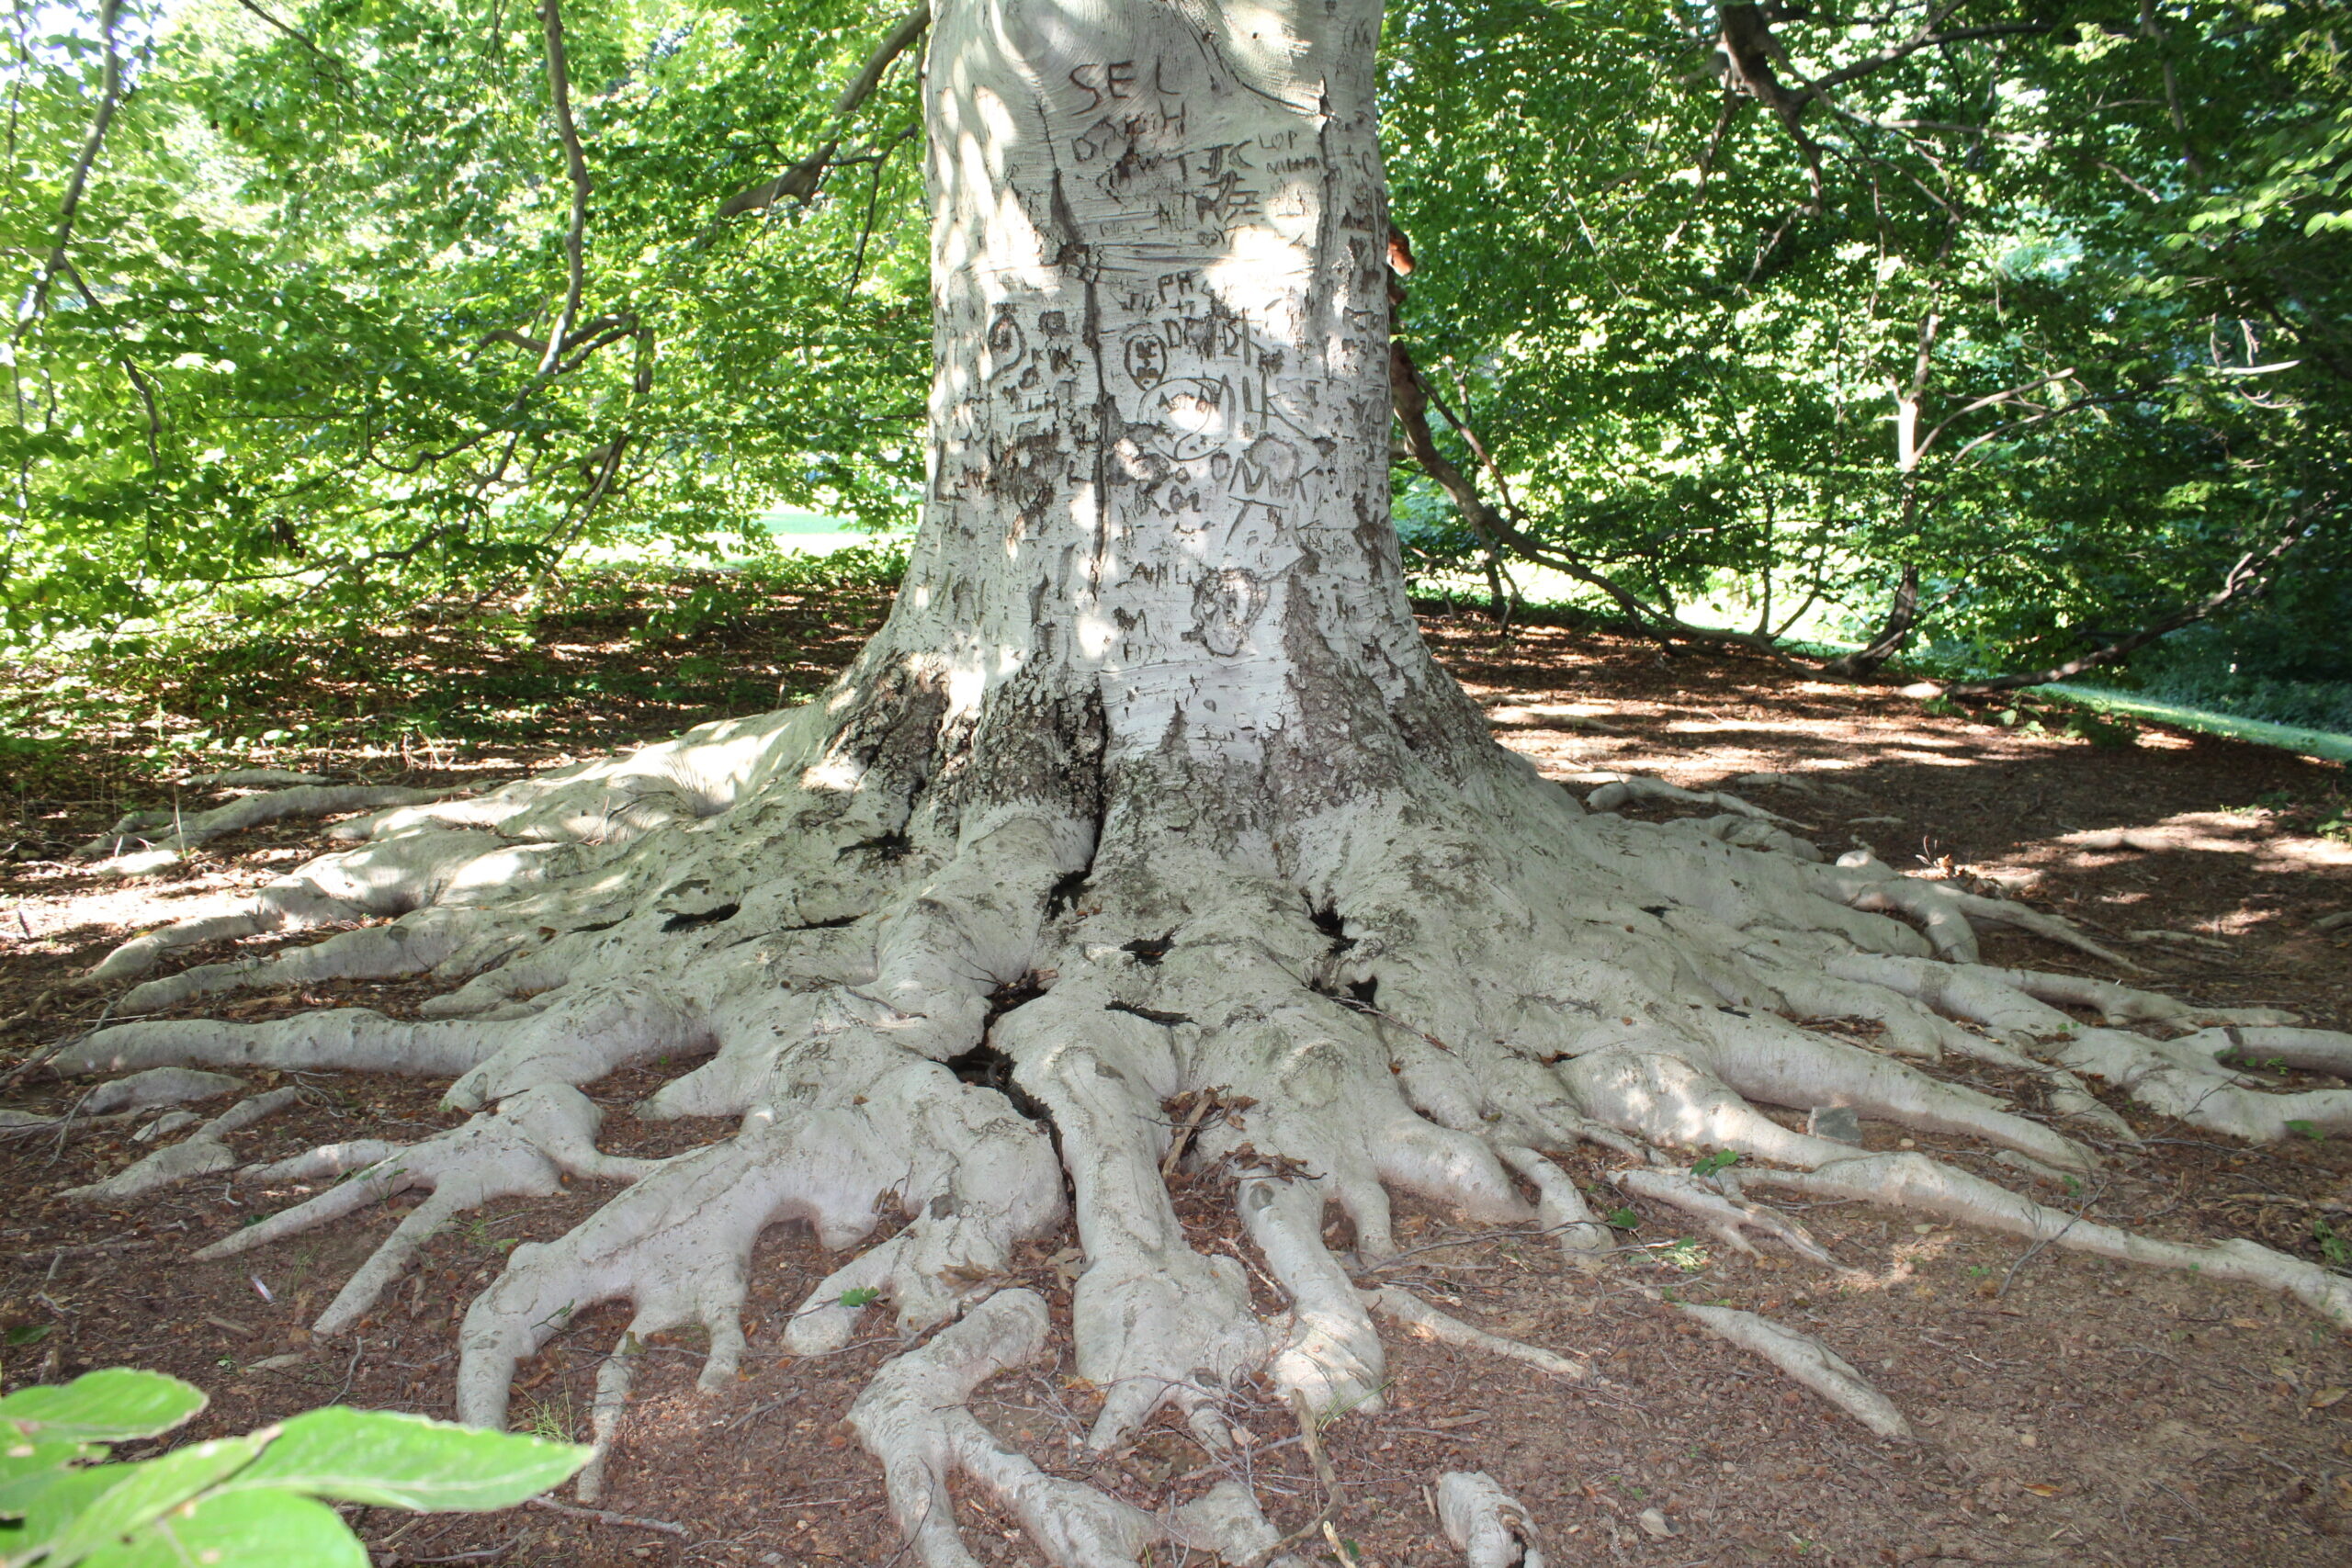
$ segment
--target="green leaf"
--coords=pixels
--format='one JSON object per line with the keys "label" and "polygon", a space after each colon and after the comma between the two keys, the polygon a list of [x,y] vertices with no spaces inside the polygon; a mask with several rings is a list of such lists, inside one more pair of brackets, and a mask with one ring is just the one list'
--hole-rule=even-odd
{"label": "green leaf", "polygon": [[205,1406],[208,1398],[194,1386],[164,1374],[119,1368],[89,1372],[64,1385],[45,1385],[23,1389],[0,1400],[0,1422],[13,1423],[19,1430],[45,1440],[114,1441],[155,1436],[184,1424]]}
{"label": "green leaf", "polygon": [[368,1568],[368,1553],[330,1506],[291,1492],[266,1489],[210,1494],[164,1517],[126,1544],[103,1549],[85,1560],[84,1568],[187,1568],[193,1562],[210,1568]]}
{"label": "green leaf", "polygon": [[76,1516],[123,1479],[115,1468],[99,1467],[53,1472],[48,1483],[28,1498],[23,1526],[5,1535],[5,1555],[0,1555],[0,1562],[10,1568],[34,1560],[43,1543],[53,1539],[72,1524]]}
{"label": "green leaf", "polygon": [[224,1491],[258,1487],[286,1488],[345,1501],[420,1511],[483,1511],[513,1506],[561,1483],[581,1469],[592,1452],[587,1447],[464,1427],[405,1414],[326,1407],[292,1418],[257,1461],[235,1477]]}
{"label": "green leaf", "polygon": [[844,1291],[838,1299],[842,1306],[851,1308],[861,1308],[879,1299],[882,1293],[879,1289],[868,1286],[862,1286]]}
{"label": "green leaf", "polygon": [[[70,1568],[96,1550],[114,1544],[247,1465],[268,1439],[250,1437],[216,1439],[190,1445],[153,1461],[76,1472],[40,1493],[28,1506],[22,1540],[29,1547],[48,1543],[41,1568]],[[79,1484],[85,1475],[99,1484],[94,1492]]]}
{"label": "green leaf", "polygon": [[12,1437],[0,1443],[0,1519],[23,1517],[30,1500],[50,1486],[75,1462],[103,1458],[106,1451],[101,1445],[69,1442],[33,1442]]}
{"label": "green leaf", "polygon": [[2312,1121],[2297,1119],[2285,1121],[2283,1124],[2287,1130],[2314,1141],[2324,1141],[2324,1134]]}
{"label": "green leaf", "polygon": [[6,1332],[5,1342],[7,1347],[17,1348],[37,1344],[54,1332],[55,1325],[51,1324],[22,1325],[10,1327]]}

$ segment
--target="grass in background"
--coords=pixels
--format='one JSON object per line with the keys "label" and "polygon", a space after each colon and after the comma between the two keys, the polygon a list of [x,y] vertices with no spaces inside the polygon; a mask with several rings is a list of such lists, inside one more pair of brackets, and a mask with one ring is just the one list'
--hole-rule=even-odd
{"label": "grass in background", "polygon": [[254,764],[379,775],[418,767],[445,768],[506,755],[541,762],[560,752],[595,752],[721,717],[761,712],[814,695],[880,622],[906,565],[901,549],[854,545],[824,554],[776,554],[724,570],[630,566],[574,575],[533,602],[424,604],[397,620],[296,635],[212,636],[201,640],[128,639],[75,653],[0,665],[0,787],[22,798],[69,787],[135,785],[189,771]]}

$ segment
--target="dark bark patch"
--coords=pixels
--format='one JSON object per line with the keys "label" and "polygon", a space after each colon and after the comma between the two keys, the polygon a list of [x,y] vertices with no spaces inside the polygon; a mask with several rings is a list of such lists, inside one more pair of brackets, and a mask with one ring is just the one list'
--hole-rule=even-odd
{"label": "dark bark patch", "polygon": [[1113,1001],[1105,1005],[1105,1010],[1124,1013],[1165,1027],[1194,1021],[1190,1014],[1151,1009],[1121,1001]]}
{"label": "dark bark patch", "polygon": [[1066,873],[1054,883],[1048,892],[1046,903],[1047,919],[1058,918],[1074,905],[1089,882],[1089,873],[1085,868]]}
{"label": "dark bark patch", "polygon": [[1173,947],[1173,930],[1158,938],[1139,938],[1124,944],[1122,950],[1136,958],[1147,966],[1156,966]]}
{"label": "dark bark patch", "polygon": [[1317,930],[1330,939],[1329,955],[1338,956],[1356,945],[1356,939],[1345,933],[1343,919],[1333,904],[1317,908],[1309,903],[1309,918]]}
{"label": "dark bark patch", "polygon": [[726,922],[740,912],[740,903],[726,903],[700,912],[672,914],[660,929],[665,933],[687,931],[708,925]]}
{"label": "dark bark patch", "polygon": [[894,829],[847,846],[839,852],[838,859],[845,859],[858,852],[870,852],[884,863],[895,862],[905,857],[912,849],[911,840],[902,831]]}
{"label": "dark bark patch", "polygon": [[991,1025],[1003,1015],[1046,994],[1048,987],[1044,979],[1034,970],[1015,981],[998,987],[988,998],[988,1023]]}
{"label": "dark bark patch", "polygon": [[1052,1126],[1050,1110],[1014,1081],[1014,1062],[1007,1054],[985,1041],[944,1064],[960,1082],[1001,1093],[1023,1117]]}

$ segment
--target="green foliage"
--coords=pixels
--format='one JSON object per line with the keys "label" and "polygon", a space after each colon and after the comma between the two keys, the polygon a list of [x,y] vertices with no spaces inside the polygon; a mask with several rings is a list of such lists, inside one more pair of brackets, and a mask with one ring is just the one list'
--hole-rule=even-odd
{"label": "green foliage", "polygon": [[366,1568],[367,1553],[325,1500],[421,1512],[491,1510],[512,1506],[567,1479],[586,1461],[587,1449],[445,1424],[413,1416],[328,1406],[248,1435],[189,1443],[145,1461],[107,1463],[109,1444],[159,1437],[185,1424],[205,1407],[205,1395],[190,1385],[162,1374],[112,1368],[85,1374],[68,1384],[21,1389],[0,1402],[0,1568]]}
{"label": "green foliage", "polygon": [[[2219,688],[2278,717],[2310,682],[2352,683],[2338,633],[2352,597],[2343,453],[2352,447],[2352,52],[2326,0],[1905,0],[1879,13],[1770,8],[1782,85],[1813,95],[1785,119],[1725,81],[1719,8],[1501,0],[1393,0],[1381,67],[1396,211],[1419,256],[1398,331],[1493,462],[1440,432],[1529,533],[1671,608],[1710,604],[1770,633],[1856,634],[1874,625],[1905,569],[1919,581],[1922,660],[1952,671],[2065,659],[2209,594],[2235,563],[2296,539],[2269,602],[2169,653],[2141,655],[2149,687]],[[86,1],[17,12],[5,76],[12,180],[0,186],[0,267],[21,307],[0,452],[0,644],[155,654],[240,624],[354,637],[422,604],[452,613],[560,592],[553,575],[580,558],[775,563],[761,513],[786,505],[892,526],[916,511],[930,331],[915,62],[905,56],[842,127],[831,104],[899,6],[664,0],[570,8],[567,62],[591,185],[576,333],[550,356],[544,338],[565,310],[569,182],[547,102],[545,44],[531,7],[470,9],[447,0],[134,3],[106,42]],[[1428,481],[1400,472],[1396,515],[1415,572],[1451,584],[1479,549]],[[808,197],[721,220],[726,201],[837,140],[840,152]],[[111,72],[121,90],[62,254],[52,263],[66,189]],[[707,582],[641,628],[656,639],[733,613],[723,588]],[[53,735],[0,738],[0,762],[40,759]]]}
{"label": "green foliage", "polygon": [[[911,62],[899,66],[852,130],[877,151],[833,170],[815,201],[718,225],[724,197],[799,159],[827,127],[829,89],[852,72],[895,8],[790,4],[742,9],[699,0],[571,8],[567,61],[594,187],[579,330],[552,367],[538,350],[560,309],[570,192],[548,115],[540,25],[531,7],[465,8],[445,0],[271,7],[281,28],[232,0],[124,11],[113,49],[126,83],[46,309],[24,321],[14,348],[14,419],[0,417],[0,638],[147,636],[157,626],[269,617],[332,624],[435,596],[527,585],[582,549],[762,559],[774,549],[752,518],[779,504],[894,525],[911,516],[927,359],[924,226],[912,141]],[[0,188],[0,263],[22,299],[45,272],[67,172],[89,131],[106,53],[94,18],[65,6],[17,15],[9,81],[11,166],[44,172]]]}
{"label": "green foliage", "polygon": [[[1883,11],[1769,7],[1783,86],[1841,80],[1803,106],[1802,137],[1724,78],[1716,12],[1487,0],[1405,0],[1390,13],[1387,125],[1396,209],[1418,254],[1399,333],[1510,480],[1523,531],[1605,570],[1665,607],[1705,603],[1770,632],[1792,621],[1858,637],[1875,626],[1901,567],[1917,570],[1927,664],[1953,673],[2067,659],[2212,593],[2233,564],[2294,535],[2286,582],[2266,617],[2294,622],[2289,640],[2332,642],[2351,603],[2342,456],[2352,437],[2352,238],[2344,229],[2352,70],[2334,9],[2315,0],[2195,0],[2148,18],[2128,0],[2053,8],[1995,0]],[[1425,572],[1468,567],[1476,549],[1415,483],[1400,504],[1411,556]]]}
{"label": "green foliage", "polygon": [[1718,1150],[1700,1157],[1690,1168],[1693,1175],[1702,1178],[1714,1177],[1736,1165],[1742,1156],[1736,1152],[1730,1150]]}
{"label": "green foliage", "polygon": [[855,1287],[843,1291],[839,1297],[839,1304],[851,1309],[862,1308],[880,1299],[883,1292],[874,1287]]}

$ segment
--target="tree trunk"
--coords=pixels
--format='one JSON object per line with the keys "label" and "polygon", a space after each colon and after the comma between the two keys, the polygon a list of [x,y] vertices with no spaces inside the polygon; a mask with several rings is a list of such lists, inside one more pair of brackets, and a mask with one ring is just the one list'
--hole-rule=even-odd
{"label": "tree trunk", "polygon": [[[935,24],[925,83],[933,196],[935,357],[927,502],[904,592],[857,678],[870,689],[894,668],[942,692],[944,728],[1028,731],[1035,704],[1100,712],[1104,767],[1231,803],[1237,828],[1272,795],[1295,811],[1398,781],[1396,750],[1408,737],[1442,752],[1476,745],[1484,734],[1476,712],[1423,651],[1411,619],[1388,508],[1387,223],[1372,93],[1378,9],[1365,3],[1187,13],[1132,0],[1069,12],[1009,4],[945,6]],[[981,745],[980,775],[999,765]]]}
{"label": "tree trunk", "polygon": [[1916,627],[1918,611],[1917,568],[1907,562],[1903,568],[1886,615],[1879,631],[1866,646],[1850,651],[1823,666],[1826,672],[1857,679],[1867,678],[1907,646]]}
{"label": "tree trunk", "polygon": [[[1306,1426],[1380,1404],[1384,1353],[1371,1314],[1583,1379],[1584,1362],[1477,1333],[1396,1286],[1360,1292],[1349,1268],[1394,1253],[1387,1193],[1407,1189],[1474,1220],[1540,1227],[1594,1269],[1612,1247],[1566,1163],[1595,1160],[1625,1195],[1825,1258],[1800,1226],[1687,1169],[1693,1148],[1748,1156],[1751,1183],[1886,1202],[2115,1256],[2283,1289],[2352,1325],[2352,1286],[2322,1268],[2250,1246],[2189,1247],[2091,1224],[1919,1155],[1869,1155],[1757,1111],[1831,1106],[2008,1147],[2039,1169],[2087,1170],[2097,1156],[2070,1135],[1894,1059],[1959,1053],[2019,1076],[2057,1116],[2129,1140],[2075,1075],[2108,1075],[2162,1110],[2249,1137],[2352,1126],[2352,1092],[2267,1095],[2242,1086],[2218,1052],[2352,1066],[2352,1039],[2194,1009],[2094,979],[1975,966],[1974,923],[2014,924],[2112,959],[2062,921],[1850,856],[1835,864],[1754,806],[1632,779],[1577,800],[1487,738],[1477,709],[1431,661],[1408,615],[1388,508],[1385,218],[1372,94],[1376,6],[956,0],[939,8],[927,66],[937,355],[924,526],[890,621],[824,698],[467,798],[394,808],[335,829],[356,843],[265,888],[249,913],[164,928],[118,949],[93,978],[134,979],[197,942],[342,920],[363,923],[311,946],[161,975],[119,998],[144,1015],[237,987],[429,972],[451,984],[410,1021],[354,1010],[247,1024],[153,1018],[100,1030],[57,1058],[80,1074],[196,1062],[435,1075],[474,1120],[408,1147],[338,1145],[273,1172],[351,1179],[204,1250],[222,1258],[421,1188],[428,1192],[316,1323],[348,1333],[432,1232],[461,1210],[583,1179],[628,1185],[560,1241],[521,1247],[465,1315],[457,1414],[503,1425],[516,1363],[601,1301],[636,1308],[597,1384],[594,1495],[648,1334],[697,1323],[710,1334],[703,1386],[727,1390],[744,1355],[749,1258],[765,1225],[800,1219],[847,1258],[774,1333],[795,1354],[838,1349],[873,1299],[928,1342],[887,1364],[850,1413],[927,1568],[970,1568],[948,1483],[962,1475],[1065,1563],[1131,1562],[1161,1541],[1260,1562],[1318,1520],[1269,1521],[1238,1483],[1188,1502],[1057,1478],[987,1431],[964,1406],[981,1380],[1042,1355],[1056,1330],[1040,1296],[1004,1285],[1020,1247],[1074,1226],[1086,1260],[1067,1303],[1075,1368],[1099,1394],[1091,1447],[1115,1450],[1167,1405],[1213,1450],[1267,1384]],[[740,1117],[736,1135],[664,1161],[605,1156],[584,1086],[630,1064],[687,1062],[636,1113]],[[1712,1307],[1692,1321],[1782,1366],[1883,1437],[1904,1435],[1901,1415],[1815,1341]],[[1482,1473],[1437,1481],[1444,1526],[1477,1564],[1519,1562],[1532,1525]],[[1229,1199],[1279,1302],[1262,1311],[1232,1249],[1187,1233],[1165,1182],[1182,1166]],[[2056,1004],[2212,1029],[2183,1042],[2080,1024]],[[1869,1020],[1882,1052],[1806,1031],[1819,1017]],[[1656,824],[1616,814],[1631,801],[1703,806],[1710,817]],[[218,1142],[164,1170],[220,1168]],[[1325,1242],[1332,1209],[1352,1230],[1345,1256]]]}

